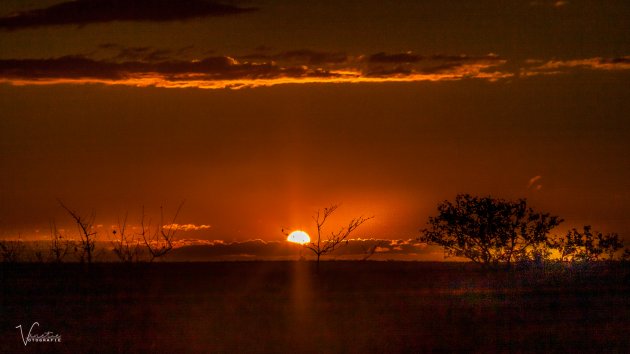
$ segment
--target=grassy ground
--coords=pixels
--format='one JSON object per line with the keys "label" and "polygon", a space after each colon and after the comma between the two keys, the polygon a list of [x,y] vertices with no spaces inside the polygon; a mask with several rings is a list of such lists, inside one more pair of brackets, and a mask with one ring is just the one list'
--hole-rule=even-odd
{"label": "grassy ground", "polygon": [[[220,263],[98,264],[88,268],[79,264],[20,264],[0,267],[0,353],[64,352],[68,353],[131,352],[171,353],[182,352],[346,352],[350,353],[381,352],[630,352],[630,282],[627,268],[620,265],[609,268],[557,272],[541,271],[483,272],[470,264],[403,262],[324,262],[318,275],[312,262],[226,262]],[[15,326],[29,327],[35,321],[40,323],[39,333],[49,330],[62,335],[62,343],[30,343],[25,347]]]}

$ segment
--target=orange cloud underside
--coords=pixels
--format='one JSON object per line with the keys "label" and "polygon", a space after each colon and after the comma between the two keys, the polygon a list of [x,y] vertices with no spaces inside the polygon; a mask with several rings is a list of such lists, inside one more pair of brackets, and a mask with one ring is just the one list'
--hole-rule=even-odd
{"label": "orange cloud underside", "polygon": [[398,75],[375,77],[366,76],[357,71],[349,71],[331,72],[337,75],[333,77],[280,77],[260,79],[250,79],[210,80],[196,79],[194,75],[176,80],[169,79],[159,74],[145,74],[118,80],[87,78],[13,79],[3,79],[1,82],[18,86],[29,85],[81,84],[121,85],[139,87],[182,88],[223,89],[227,88],[232,89],[264,87],[286,84],[315,84],[319,83],[328,84],[361,83],[410,82],[435,81],[448,81],[466,79],[480,79],[494,81],[515,76],[511,73],[493,72],[480,72],[487,67],[477,65],[446,73]]}
{"label": "orange cloud underside", "polygon": [[15,85],[94,84],[142,87],[222,89],[234,89],[273,86],[287,84],[326,84],[449,81],[471,79],[494,81],[516,77],[563,74],[578,70],[607,71],[630,70],[630,57],[608,58],[592,58],[568,60],[527,60],[515,68],[506,68],[507,61],[494,55],[479,57],[457,56],[435,56],[426,58],[408,53],[394,55],[378,54],[367,57],[344,58],[339,64],[336,57],[320,65],[291,62],[279,63],[268,58],[261,62],[240,61],[226,56],[189,61],[164,61],[156,62],[134,61],[121,62],[101,61],[84,57],[64,57],[49,59],[0,60],[0,82]]}

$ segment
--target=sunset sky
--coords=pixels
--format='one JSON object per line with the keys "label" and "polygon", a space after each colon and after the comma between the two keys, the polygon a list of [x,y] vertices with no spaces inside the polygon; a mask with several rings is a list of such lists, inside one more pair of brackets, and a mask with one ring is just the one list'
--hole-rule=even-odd
{"label": "sunset sky", "polygon": [[[0,10],[0,237],[46,238],[51,220],[68,229],[71,221],[57,203],[57,198],[86,215],[94,211],[104,241],[118,218],[128,212],[131,225],[138,222],[143,207],[156,219],[162,204],[169,216],[185,200],[178,222],[190,226],[179,233],[179,238],[241,244],[283,241],[282,228],[313,232],[312,212],[336,202],[342,205],[329,223],[334,229],[356,216],[376,216],[357,231],[355,237],[394,240],[415,239],[438,203],[461,193],[527,199],[533,207],[565,218],[559,231],[589,223],[603,232],[617,232],[630,243],[630,2],[591,0],[369,1],[227,1],[219,4],[200,0],[2,0]],[[392,251],[410,243],[395,241],[383,246]]]}

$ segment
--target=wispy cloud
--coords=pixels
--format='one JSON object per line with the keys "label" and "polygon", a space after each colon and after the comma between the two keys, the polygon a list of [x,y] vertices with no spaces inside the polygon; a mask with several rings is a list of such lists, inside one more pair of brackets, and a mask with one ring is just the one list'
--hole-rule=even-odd
{"label": "wispy cloud", "polygon": [[394,75],[410,75],[417,74],[430,75],[447,73],[454,74],[458,73],[463,78],[469,75],[479,78],[479,74],[487,69],[500,66],[507,62],[493,53],[485,56],[477,56],[457,55],[453,56],[445,55],[439,55],[423,56],[415,54],[411,52],[388,54],[382,52],[361,58],[368,64],[366,74],[371,77],[386,77]]}
{"label": "wispy cloud", "polygon": [[63,2],[46,8],[42,8],[19,12],[0,18],[0,29],[11,30],[54,25],[83,25],[116,21],[166,21],[185,20],[204,17],[234,15],[254,11],[254,8],[246,8],[204,0],[179,0],[175,1],[167,0],[76,0]]}
{"label": "wispy cloud", "polygon": [[538,175],[531,178],[530,179],[528,184],[528,188],[530,188],[538,181],[543,177],[539,175]]}
{"label": "wispy cloud", "polygon": [[[88,84],[93,83],[137,86],[219,88],[234,88],[268,86],[292,83],[350,83],[373,82],[409,82],[472,79],[497,80],[513,76],[512,73],[502,72],[497,69],[506,62],[496,56],[480,57],[444,57],[438,56],[428,57],[417,63],[373,63],[366,55],[348,56],[343,53],[323,52],[304,50],[289,51],[276,54],[252,55],[238,57],[215,56],[198,59],[181,59],[181,53],[144,47],[128,48],[119,47],[117,55],[104,59],[81,55],[42,59],[14,59],[0,60],[0,81],[16,85],[39,84]],[[110,50],[114,45],[106,45]]]}
{"label": "wispy cloud", "polygon": [[384,52],[380,52],[366,57],[366,60],[371,63],[407,63],[430,62],[455,63],[468,62],[491,61],[500,61],[502,60],[498,55],[491,53],[484,56],[452,55],[445,55],[439,54],[427,56],[418,55],[412,52],[408,52],[388,54]]}
{"label": "wispy cloud", "polygon": [[[236,260],[296,260],[302,256],[308,259],[314,259],[313,253],[298,244],[285,241],[266,241],[259,239],[254,239],[235,242],[227,242],[223,240],[212,240],[189,238],[179,238],[173,241],[174,250],[167,257],[167,261],[213,261]],[[396,240],[382,239],[351,239],[347,244],[330,254],[325,255],[323,259],[328,260],[360,260],[368,258],[374,260],[445,261],[443,250],[437,246],[428,246],[419,242],[415,239],[400,239]],[[118,261],[112,250],[111,241],[99,240],[96,247],[100,250],[99,261]],[[46,238],[42,237],[27,241],[27,249],[32,250],[45,249],[50,241]],[[449,258],[448,260],[459,260],[456,258]],[[14,241],[21,241],[17,237]]]}
{"label": "wispy cloud", "polygon": [[371,55],[367,57],[367,61],[371,63],[414,63],[418,62],[424,58],[411,52],[399,53],[392,54],[388,54],[384,52],[380,52]]}
{"label": "wispy cloud", "polygon": [[283,84],[330,83],[372,83],[395,82],[448,81],[471,79],[491,81],[519,77],[523,78],[540,75],[561,75],[583,70],[598,71],[613,71],[630,70],[630,57],[606,58],[592,58],[568,60],[528,60],[507,65],[507,60],[493,54],[481,56],[455,55],[420,55],[409,52],[388,54],[383,52],[370,55],[351,55],[341,52],[316,51],[303,49],[273,53],[259,53],[237,56],[199,56],[196,49],[190,46],[177,49],[161,49],[149,47],[125,47],[113,44],[103,44],[92,55],[76,55],[42,59],[10,59],[0,60],[0,82],[16,85],[88,84],[123,85],[142,87],[186,88],[190,87],[211,89],[271,86]]}
{"label": "wispy cloud", "polygon": [[613,71],[630,70],[630,56],[623,56],[625,57],[609,58],[597,57],[593,58],[566,60],[551,60],[547,61],[541,60],[530,60],[526,61],[524,66],[520,71],[521,76],[553,75],[564,74],[579,70],[602,71]]}
{"label": "wispy cloud", "polygon": [[535,1],[530,1],[529,5],[535,7],[547,7],[558,8],[556,9],[562,8],[568,5],[570,1],[562,0],[533,0]]}
{"label": "wispy cloud", "polygon": [[538,182],[542,179],[542,176],[538,175],[531,178],[530,179],[528,183],[528,189],[530,189],[541,190],[543,185]]}
{"label": "wispy cloud", "polygon": [[[179,243],[171,256],[170,260],[185,260],[200,261],[234,259],[295,259],[301,254],[308,257],[312,255],[301,246],[284,241],[265,241],[258,239],[228,243],[221,241],[187,240]],[[350,239],[348,244],[338,250],[333,254],[327,256],[328,259],[361,259],[365,258],[370,249],[374,249],[372,259],[406,259],[429,260],[443,260],[443,252],[427,246],[415,240]]]}
{"label": "wispy cloud", "polygon": [[336,52],[318,51],[306,49],[299,50],[295,50],[282,52],[275,54],[264,54],[258,53],[242,56],[237,59],[242,60],[273,61],[295,62],[314,65],[331,64],[338,64],[347,62],[350,58],[343,52]]}
{"label": "wispy cloud", "polygon": [[169,224],[163,226],[163,229],[168,229],[182,231],[196,231],[209,229],[212,227],[209,225],[205,225],[185,224]]}
{"label": "wispy cloud", "polygon": [[[123,46],[111,43],[107,43],[99,45],[99,51],[108,54],[115,53],[109,56],[109,59],[115,61],[129,60],[138,61],[149,61],[147,62],[163,61],[168,59],[174,54],[175,50],[165,49],[158,49],[146,46],[128,47]],[[185,47],[180,51],[184,52],[189,47]]]}

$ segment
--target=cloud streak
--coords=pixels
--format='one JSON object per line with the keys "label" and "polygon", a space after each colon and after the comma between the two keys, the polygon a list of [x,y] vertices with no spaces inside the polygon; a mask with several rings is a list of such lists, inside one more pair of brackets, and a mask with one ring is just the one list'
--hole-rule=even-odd
{"label": "cloud streak", "polygon": [[[301,255],[308,257],[313,256],[310,252],[299,245],[283,241],[265,241],[256,239],[247,241],[227,243],[222,241],[190,240],[180,243],[169,257],[170,260],[202,261],[223,260],[236,260],[259,259],[275,260],[282,259],[296,259]],[[364,259],[370,250],[375,249],[370,259],[381,260],[393,259],[418,260],[443,260],[443,252],[420,243],[416,240],[350,239],[348,244],[341,248],[331,255],[327,255],[324,259]]]}
{"label": "cloud streak", "polygon": [[556,0],[548,1],[550,0],[543,1],[535,0],[537,1],[531,1],[528,5],[535,7],[550,7],[558,9],[562,8],[568,5],[569,3],[568,1],[560,0]]}
{"label": "cloud streak", "polygon": [[350,60],[349,56],[342,52],[334,52],[318,51],[306,49],[297,50],[287,51],[276,54],[252,54],[239,57],[240,60],[275,61],[282,61],[295,62],[314,65],[331,64],[337,64],[344,63]]}
{"label": "cloud streak", "polygon": [[370,55],[349,55],[345,53],[307,50],[295,50],[270,54],[260,53],[233,57],[222,55],[197,58],[192,47],[184,47],[176,50],[158,49],[147,47],[124,47],[113,44],[104,44],[91,56],[77,55],[43,59],[0,59],[0,82],[16,85],[81,84],[123,85],[140,87],[232,89],[290,84],[329,83],[373,83],[396,82],[449,81],[472,79],[489,81],[545,75],[557,75],[583,71],[615,71],[630,70],[630,57],[608,58],[594,58],[567,60],[527,60],[519,65],[507,64],[507,60],[493,54],[482,56],[450,55],[418,55],[410,52],[387,54],[382,52]]}
{"label": "cloud streak", "polygon": [[582,59],[564,60],[551,60],[547,61],[539,60],[530,60],[526,61],[524,66],[520,71],[521,76],[555,75],[568,73],[576,71],[619,71],[630,70],[630,56],[623,56],[625,57],[607,58],[599,57]]}
{"label": "cloud streak", "polygon": [[542,178],[542,176],[538,175],[529,179],[528,186],[528,188],[530,188]]}
{"label": "cloud streak", "polygon": [[180,0],[176,1],[166,0],[77,0],[63,2],[49,7],[19,12],[5,17],[0,18],[0,29],[14,30],[37,27],[59,25],[77,25],[82,26],[94,23],[103,23],[117,21],[127,21],[158,22],[182,20],[188,20],[196,18],[234,15],[257,10],[252,8],[245,8],[204,0]]}
{"label": "cloud streak", "polygon": [[533,177],[529,180],[527,188],[529,189],[533,189],[538,191],[542,189],[542,184],[540,184],[540,180],[542,179],[542,176],[538,175]]}
{"label": "cloud streak", "polygon": [[164,229],[174,230],[179,231],[193,231],[206,230],[211,228],[211,226],[209,225],[205,225],[185,224],[168,224],[161,227]]}
{"label": "cloud streak", "polygon": [[366,56],[348,56],[342,53],[333,53],[304,50],[289,51],[273,55],[254,55],[239,57],[215,56],[198,59],[175,59],[169,58],[173,51],[140,47],[136,48],[122,48],[117,56],[106,59],[98,59],[81,55],[42,59],[12,59],[0,60],[0,81],[16,85],[59,84],[95,84],[165,87],[169,88],[186,87],[207,88],[211,89],[253,87],[295,83],[337,83],[434,81],[472,79],[498,80],[514,74],[497,71],[497,67],[503,65],[505,61],[495,57],[432,57],[417,63],[374,63]]}

